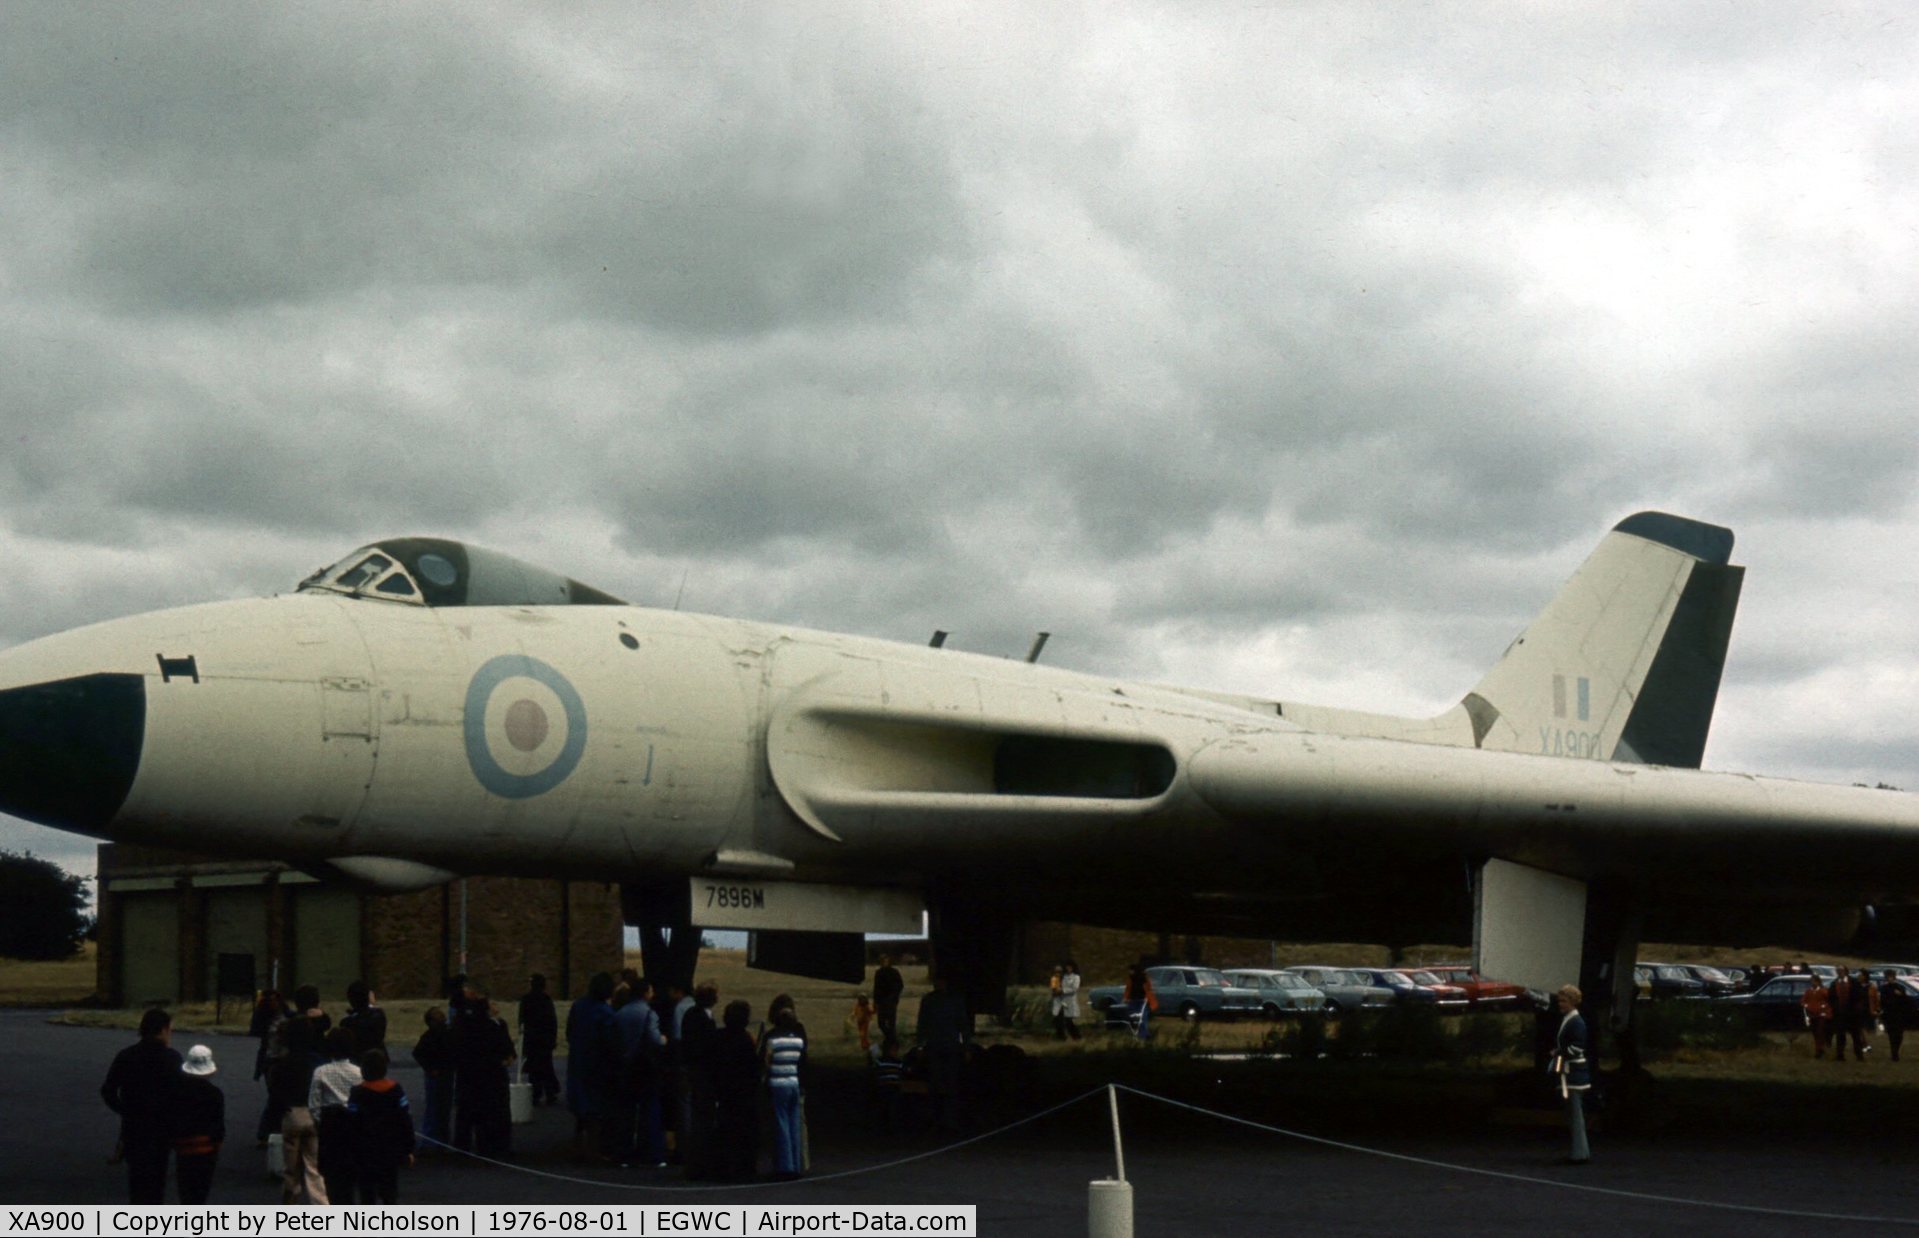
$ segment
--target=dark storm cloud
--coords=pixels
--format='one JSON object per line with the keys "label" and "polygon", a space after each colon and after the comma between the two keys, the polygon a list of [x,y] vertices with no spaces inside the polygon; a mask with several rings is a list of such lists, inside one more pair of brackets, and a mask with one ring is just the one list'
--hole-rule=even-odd
{"label": "dark storm cloud", "polygon": [[[497,40],[482,10],[229,13],[222,17],[129,8],[105,37],[47,11],[25,15],[13,55],[0,60],[0,105],[9,137],[100,190],[54,204],[71,221],[78,252],[41,255],[51,269],[124,313],[228,313],[339,296],[368,286],[517,286],[559,312],[589,312],[692,332],[752,332],[795,320],[886,314],[919,264],[940,253],[964,254],[967,238],[937,132],[892,106],[885,76],[834,73],[834,63],[779,63],[764,51],[785,24],[777,15],[740,21],[742,40],[706,44],[662,15],[637,15],[617,31],[628,52],[617,89],[594,90],[542,55],[532,32]],[[579,43],[555,52],[605,53]]]}

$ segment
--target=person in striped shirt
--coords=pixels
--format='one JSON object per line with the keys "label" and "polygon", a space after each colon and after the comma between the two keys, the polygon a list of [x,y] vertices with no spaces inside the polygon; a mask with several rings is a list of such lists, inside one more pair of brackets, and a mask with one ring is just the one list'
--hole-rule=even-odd
{"label": "person in striped shirt", "polygon": [[896,1039],[889,1036],[869,1052],[872,1069],[872,1108],[880,1130],[889,1136],[902,1133],[901,1114],[905,1074],[905,1065]]}
{"label": "person in striped shirt", "polygon": [[807,1044],[795,1010],[789,1006],[778,1011],[774,1029],[765,1042],[762,1059],[774,1117],[774,1177],[789,1180],[799,1177],[805,1161],[804,1119],[801,1071],[805,1061]]}

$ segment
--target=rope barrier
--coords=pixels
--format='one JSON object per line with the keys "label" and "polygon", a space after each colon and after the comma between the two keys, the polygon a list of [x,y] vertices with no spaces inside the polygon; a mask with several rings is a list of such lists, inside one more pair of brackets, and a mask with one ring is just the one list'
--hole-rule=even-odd
{"label": "rope barrier", "polygon": [[1119,1083],[1117,1089],[1167,1105],[1255,1129],[1314,1144],[1410,1164],[1511,1181],[1657,1203],[1752,1213],[1778,1217],[1910,1226],[1919,1225],[1919,1218],[1807,1211],[1654,1194],[1484,1168],[1377,1149],[1266,1124],[1186,1103]]}
{"label": "rope barrier", "polygon": [[[701,1185],[655,1185],[560,1174],[484,1156],[420,1134],[421,1141],[487,1164],[557,1181],[624,1190],[683,1193],[748,1190],[790,1185],[786,1182],[766,1181]],[[1103,1085],[997,1128],[936,1148],[880,1164],[823,1174],[807,1174],[804,1180],[808,1182],[830,1181],[880,1172],[954,1151],[998,1136],[1042,1119],[1107,1091]]]}
{"label": "rope barrier", "polygon": [[[1407,1164],[1513,1182],[1645,1202],[1798,1219],[1909,1226],[1919,1225],[1919,1218],[1790,1209],[1650,1193],[1487,1168],[1388,1151],[1268,1124],[1166,1097],[1118,1082],[1110,1086],[1132,1095],[1214,1119],[1311,1144]],[[421,1134],[420,1141],[499,1168],[566,1183],[612,1189],[662,1193],[732,1192],[784,1186],[790,1183],[770,1181],[695,1185],[655,1185],[556,1173],[481,1155]],[[1106,1084],[992,1130],[932,1149],[879,1164],[805,1177],[806,1182],[833,1181],[886,1171],[965,1148],[1028,1125],[1108,1091]]]}

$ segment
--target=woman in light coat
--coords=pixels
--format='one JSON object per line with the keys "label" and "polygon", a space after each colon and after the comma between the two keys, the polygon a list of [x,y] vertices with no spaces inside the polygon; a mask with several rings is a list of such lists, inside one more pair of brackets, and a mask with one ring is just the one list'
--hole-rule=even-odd
{"label": "woman in light coat", "polygon": [[1069,961],[1061,967],[1055,967],[1051,984],[1050,1009],[1056,1038],[1077,1040],[1081,1037],[1076,1022],[1079,1016],[1078,995],[1080,987],[1080,978],[1075,964]]}
{"label": "woman in light coat", "polygon": [[1583,1098],[1591,1086],[1590,1061],[1590,1041],[1586,1024],[1579,1010],[1582,993],[1575,985],[1566,985],[1556,992],[1555,1001],[1562,1018],[1558,1029],[1553,1065],[1561,1094],[1566,1101],[1571,1147],[1567,1162],[1571,1164],[1586,1164],[1590,1158],[1585,1124]]}

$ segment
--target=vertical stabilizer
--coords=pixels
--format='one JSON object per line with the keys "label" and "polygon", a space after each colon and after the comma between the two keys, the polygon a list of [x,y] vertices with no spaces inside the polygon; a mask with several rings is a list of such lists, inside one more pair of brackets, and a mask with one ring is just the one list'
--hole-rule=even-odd
{"label": "vertical stabilizer", "polygon": [[1658,512],[1641,512],[1617,524],[1540,615],[1462,703],[1478,746],[1488,749],[1691,767],[1701,764],[1744,570],[1729,563],[1734,536],[1728,529]]}

